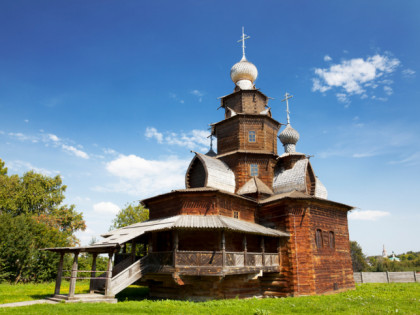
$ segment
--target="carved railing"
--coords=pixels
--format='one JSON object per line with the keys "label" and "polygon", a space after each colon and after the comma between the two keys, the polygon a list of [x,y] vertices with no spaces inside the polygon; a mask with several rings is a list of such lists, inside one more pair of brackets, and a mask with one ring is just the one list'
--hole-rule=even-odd
{"label": "carved railing", "polygon": [[218,251],[177,251],[176,254],[176,265],[181,267],[184,266],[200,267],[201,266],[223,266],[223,256],[222,252]]}

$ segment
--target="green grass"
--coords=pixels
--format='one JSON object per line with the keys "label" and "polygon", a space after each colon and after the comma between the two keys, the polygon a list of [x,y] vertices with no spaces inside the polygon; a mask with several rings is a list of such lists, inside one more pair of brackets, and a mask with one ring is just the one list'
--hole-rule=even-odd
{"label": "green grass", "polygon": [[[147,288],[132,286],[121,292],[117,297],[121,301],[117,304],[85,304],[79,303],[73,304],[37,305],[15,308],[0,309],[0,313],[15,314],[110,314],[114,315],[134,313],[139,314],[236,314],[244,315],[249,314],[289,314],[294,313],[309,314],[324,314],[328,313],[345,314],[387,314],[391,313],[410,314],[420,314],[420,283],[399,284],[393,283],[391,284],[365,284],[357,286],[355,290],[337,294],[322,296],[315,296],[291,298],[274,298],[241,300],[237,299],[202,302],[177,301],[171,300],[155,301],[146,299]],[[2,284],[0,288],[0,303],[25,300],[37,299],[46,295],[50,295],[54,288],[54,284],[26,285],[8,285]],[[78,284],[77,288],[87,291],[87,283]]]}

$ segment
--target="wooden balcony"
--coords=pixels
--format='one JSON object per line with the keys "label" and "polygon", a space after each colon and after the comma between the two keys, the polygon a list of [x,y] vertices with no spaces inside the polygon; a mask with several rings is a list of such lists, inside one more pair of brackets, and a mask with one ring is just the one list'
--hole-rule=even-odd
{"label": "wooden balcony", "polygon": [[261,271],[266,272],[279,272],[279,253],[267,253],[215,251],[166,251],[164,252],[153,252],[148,254],[146,265],[147,264],[151,273],[172,273],[176,272],[180,275],[213,275],[248,274],[257,273]]}

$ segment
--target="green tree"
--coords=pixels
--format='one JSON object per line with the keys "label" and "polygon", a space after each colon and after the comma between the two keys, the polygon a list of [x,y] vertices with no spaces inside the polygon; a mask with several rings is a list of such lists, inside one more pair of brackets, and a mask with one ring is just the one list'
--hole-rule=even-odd
{"label": "green tree", "polygon": [[125,206],[125,208],[121,209],[116,216],[116,218],[112,222],[112,226],[111,224],[110,230],[118,229],[132,224],[141,222],[145,221],[149,219],[149,210],[145,208],[140,204],[136,204],[130,203]]}
{"label": "green tree", "polygon": [[350,241],[350,250],[352,262],[353,270],[354,271],[356,272],[365,271],[367,268],[366,258],[362,251],[362,249],[360,245],[355,241]]}
{"label": "green tree", "polygon": [[73,232],[86,229],[82,214],[76,211],[74,205],[63,205],[65,188],[60,176],[50,177],[32,171],[26,172],[23,176],[13,175],[8,175],[7,169],[4,162],[0,158],[0,279],[5,279],[16,282],[23,281],[39,281],[50,280],[55,277],[58,255],[40,250],[39,249],[49,247],[72,246],[78,241]]}

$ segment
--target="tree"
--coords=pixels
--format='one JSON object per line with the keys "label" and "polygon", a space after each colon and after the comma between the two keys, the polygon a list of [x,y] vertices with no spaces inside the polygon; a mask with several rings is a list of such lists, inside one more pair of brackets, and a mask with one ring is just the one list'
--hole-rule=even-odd
{"label": "tree", "polygon": [[120,210],[116,216],[116,218],[112,222],[112,226],[111,224],[110,230],[117,229],[136,223],[145,221],[149,219],[149,210],[145,208],[140,204],[136,204],[131,203],[126,205],[126,207]]}
{"label": "tree", "polygon": [[355,241],[350,241],[350,250],[352,262],[353,270],[355,272],[365,271],[367,267],[366,258],[362,251],[362,249],[360,245]]}
{"label": "tree", "polygon": [[73,232],[86,229],[82,214],[76,211],[74,205],[63,205],[65,188],[60,176],[51,177],[31,171],[27,172],[22,176],[14,175],[9,176],[4,162],[0,159],[0,279],[5,279],[16,282],[23,281],[39,281],[50,280],[55,277],[58,258],[56,254],[38,250],[49,247],[72,246],[78,241]]}
{"label": "tree", "polygon": [[78,230],[85,230],[86,226],[81,213],[76,212],[74,205],[61,205],[65,198],[64,194],[67,187],[63,184],[60,176],[51,177],[31,171],[27,172],[22,176],[14,175],[9,176],[2,160],[0,158],[0,214],[10,214],[15,217],[22,214],[36,216],[39,221],[56,228],[65,233],[70,237]]}

